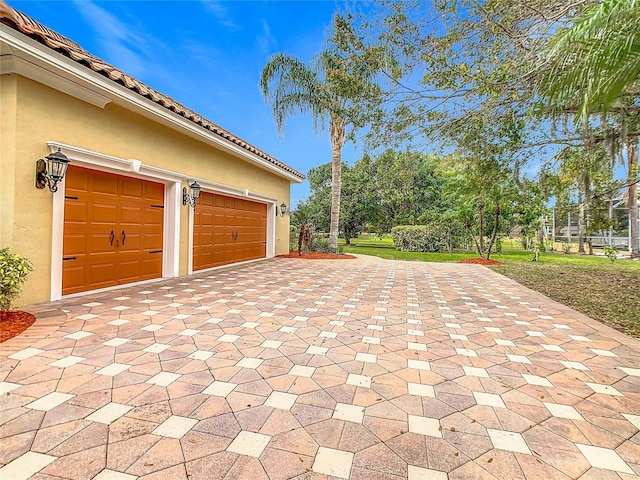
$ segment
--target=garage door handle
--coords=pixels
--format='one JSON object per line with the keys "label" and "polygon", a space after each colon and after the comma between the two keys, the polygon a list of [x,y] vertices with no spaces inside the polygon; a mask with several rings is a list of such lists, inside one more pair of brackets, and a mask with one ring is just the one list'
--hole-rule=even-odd
{"label": "garage door handle", "polygon": [[125,244],[126,234],[124,230],[123,229],[121,233],[122,237],[122,245],[124,246]]}
{"label": "garage door handle", "polygon": [[114,242],[115,235],[113,230],[111,230],[110,237],[110,245],[113,246],[113,242]]}

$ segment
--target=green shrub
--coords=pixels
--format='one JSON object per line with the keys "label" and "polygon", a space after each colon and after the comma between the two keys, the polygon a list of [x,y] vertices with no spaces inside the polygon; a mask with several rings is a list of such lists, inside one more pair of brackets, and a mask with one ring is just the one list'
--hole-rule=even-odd
{"label": "green shrub", "polygon": [[439,252],[442,248],[446,247],[446,244],[443,233],[440,228],[430,225],[421,225],[419,226],[397,226],[392,229],[391,235],[397,250],[411,252]]}
{"label": "green shrub", "polygon": [[297,226],[292,225],[290,226],[289,239],[289,250],[294,251],[292,250],[297,250],[298,246],[299,234],[299,227]]}
{"label": "green shrub", "polygon": [[9,310],[13,301],[19,297],[22,285],[26,279],[29,272],[33,270],[33,264],[27,259],[18,254],[11,253],[8,247],[0,250],[0,310]]}
{"label": "green shrub", "polygon": [[616,259],[617,259],[619,251],[618,250],[615,246],[611,245],[611,246],[607,245],[603,247],[603,249],[604,255],[609,259],[611,264],[613,264]]}
{"label": "green shrub", "polygon": [[329,247],[329,239],[325,237],[315,236],[313,240],[312,250],[323,253],[335,253],[335,251]]}

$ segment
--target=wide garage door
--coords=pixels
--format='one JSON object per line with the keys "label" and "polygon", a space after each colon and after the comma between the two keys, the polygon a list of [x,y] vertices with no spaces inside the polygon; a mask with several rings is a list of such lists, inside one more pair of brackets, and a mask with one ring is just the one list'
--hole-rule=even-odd
{"label": "wide garage door", "polygon": [[199,270],[232,263],[266,257],[266,221],[267,205],[260,203],[206,192],[202,192],[200,196],[194,212],[193,255],[193,270]]}
{"label": "wide garage door", "polygon": [[63,272],[62,291],[64,295],[161,277],[162,273],[164,184],[71,166],[66,176],[64,223]]}

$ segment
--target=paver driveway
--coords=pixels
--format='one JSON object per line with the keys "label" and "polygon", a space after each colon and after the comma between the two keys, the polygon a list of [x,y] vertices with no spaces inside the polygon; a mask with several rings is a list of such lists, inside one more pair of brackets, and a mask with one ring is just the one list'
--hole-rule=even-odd
{"label": "paver driveway", "polygon": [[400,262],[364,257],[353,260],[323,261],[276,259],[176,279],[77,298],[39,307],[41,319],[24,334],[1,345],[1,478],[76,479],[280,479],[291,478],[412,479],[635,479],[640,470],[640,342],[610,329],[478,265]]}

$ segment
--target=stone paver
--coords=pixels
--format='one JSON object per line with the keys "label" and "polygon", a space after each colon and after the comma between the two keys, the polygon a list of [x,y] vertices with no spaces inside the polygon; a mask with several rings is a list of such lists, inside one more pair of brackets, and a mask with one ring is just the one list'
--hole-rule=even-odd
{"label": "stone paver", "polygon": [[357,260],[318,261],[274,259],[29,307],[38,318],[33,327],[0,347],[0,478],[115,479],[159,478],[182,479],[472,479],[631,479],[640,475],[640,342],[554,302],[482,266],[390,261],[360,256]]}

